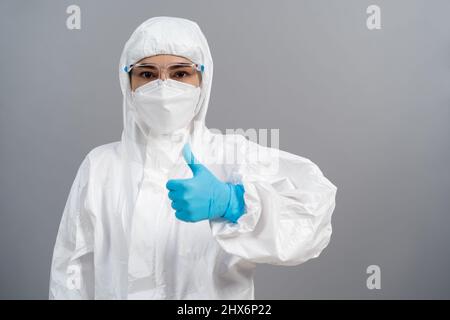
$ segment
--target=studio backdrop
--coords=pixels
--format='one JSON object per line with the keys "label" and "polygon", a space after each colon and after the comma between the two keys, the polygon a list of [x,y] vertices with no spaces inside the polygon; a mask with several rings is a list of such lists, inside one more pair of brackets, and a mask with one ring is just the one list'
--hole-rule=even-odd
{"label": "studio backdrop", "polygon": [[50,1],[2,0],[0,4],[0,282],[0,299],[47,299],[52,253],[63,209],[78,168],[88,152],[97,146],[119,140],[122,130],[122,99],[117,70],[123,45],[137,26],[152,16],[169,16],[186,18],[197,22],[208,40],[214,62],[214,76],[206,125],[224,132],[228,129],[255,129],[259,132],[277,132],[280,149],[311,159],[338,188],[331,241],[319,257],[297,266],[285,267],[258,264],[255,282],[256,299],[373,299],[450,298],[450,176],[449,172],[450,154],[450,1],[434,0],[260,1],[137,1]]}

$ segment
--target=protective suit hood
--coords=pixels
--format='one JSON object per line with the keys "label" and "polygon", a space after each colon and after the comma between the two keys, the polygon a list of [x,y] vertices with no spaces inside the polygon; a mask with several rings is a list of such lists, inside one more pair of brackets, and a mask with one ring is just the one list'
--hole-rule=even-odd
{"label": "protective suit hood", "polygon": [[154,17],[143,22],[133,33],[125,45],[120,59],[119,72],[120,84],[123,96],[123,122],[124,128],[122,141],[128,149],[128,154],[133,161],[145,162],[145,149],[148,143],[148,132],[144,132],[139,125],[139,118],[133,108],[129,75],[124,68],[146,57],[161,54],[168,54],[181,56],[189,59],[195,63],[204,64],[205,70],[202,75],[201,93],[194,119],[191,123],[190,132],[193,137],[200,136],[205,127],[205,119],[210,97],[213,72],[213,61],[207,41],[198,24],[187,19],[172,17]]}

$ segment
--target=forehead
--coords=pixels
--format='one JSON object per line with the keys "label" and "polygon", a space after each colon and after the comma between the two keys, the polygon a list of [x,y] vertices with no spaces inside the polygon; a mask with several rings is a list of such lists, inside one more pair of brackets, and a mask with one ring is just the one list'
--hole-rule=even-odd
{"label": "forehead", "polygon": [[160,64],[175,63],[179,62],[180,63],[192,63],[192,61],[184,57],[180,56],[165,54],[159,54],[161,55],[157,55],[146,57],[138,61],[137,63],[153,63]]}

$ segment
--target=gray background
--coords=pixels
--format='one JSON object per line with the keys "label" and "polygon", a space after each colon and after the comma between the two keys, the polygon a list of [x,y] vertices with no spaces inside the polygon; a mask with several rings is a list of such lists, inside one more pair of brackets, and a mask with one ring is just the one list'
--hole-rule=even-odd
{"label": "gray background", "polygon": [[[319,258],[296,267],[258,266],[256,281],[256,298],[394,299],[401,298],[450,298],[449,132],[450,80],[450,1],[316,1],[116,1],[2,1],[0,5],[0,215],[0,298],[46,299],[52,250],[65,201],[79,165],[84,157],[93,147],[119,139],[122,128],[121,99],[117,70],[120,53],[131,32],[147,18],[160,15],[186,17],[198,22],[209,42],[215,64],[213,88],[207,123],[211,128],[280,128],[281,149],[310,158],[338,188],[337,205],[333,218],[332,241]],[[381,7],[382,30],[370,31],[366,28],[366,7],[374,3]],[[74,3],[81,7],[81,30],[70,31],[66,27],[66,7]],[[373,264],[381,267],[381,290],[368,290],[366,286],[366,267]]]}

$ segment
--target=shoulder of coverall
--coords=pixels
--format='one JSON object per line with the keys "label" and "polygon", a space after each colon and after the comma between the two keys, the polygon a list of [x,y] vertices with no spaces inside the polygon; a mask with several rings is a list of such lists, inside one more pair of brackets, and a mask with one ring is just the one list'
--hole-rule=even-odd
{"label": "shoulder of coverall", "polygon": [[[96,173],[103,172],[106,174],[111,171],[107,170],[120,159],[120,141],[115,141],[117,142],[113,142],[95,147],[86,155],[84,162],[86,162],[89,167],[90,171]],[[95,170],[99,168],[102,170]]]}

